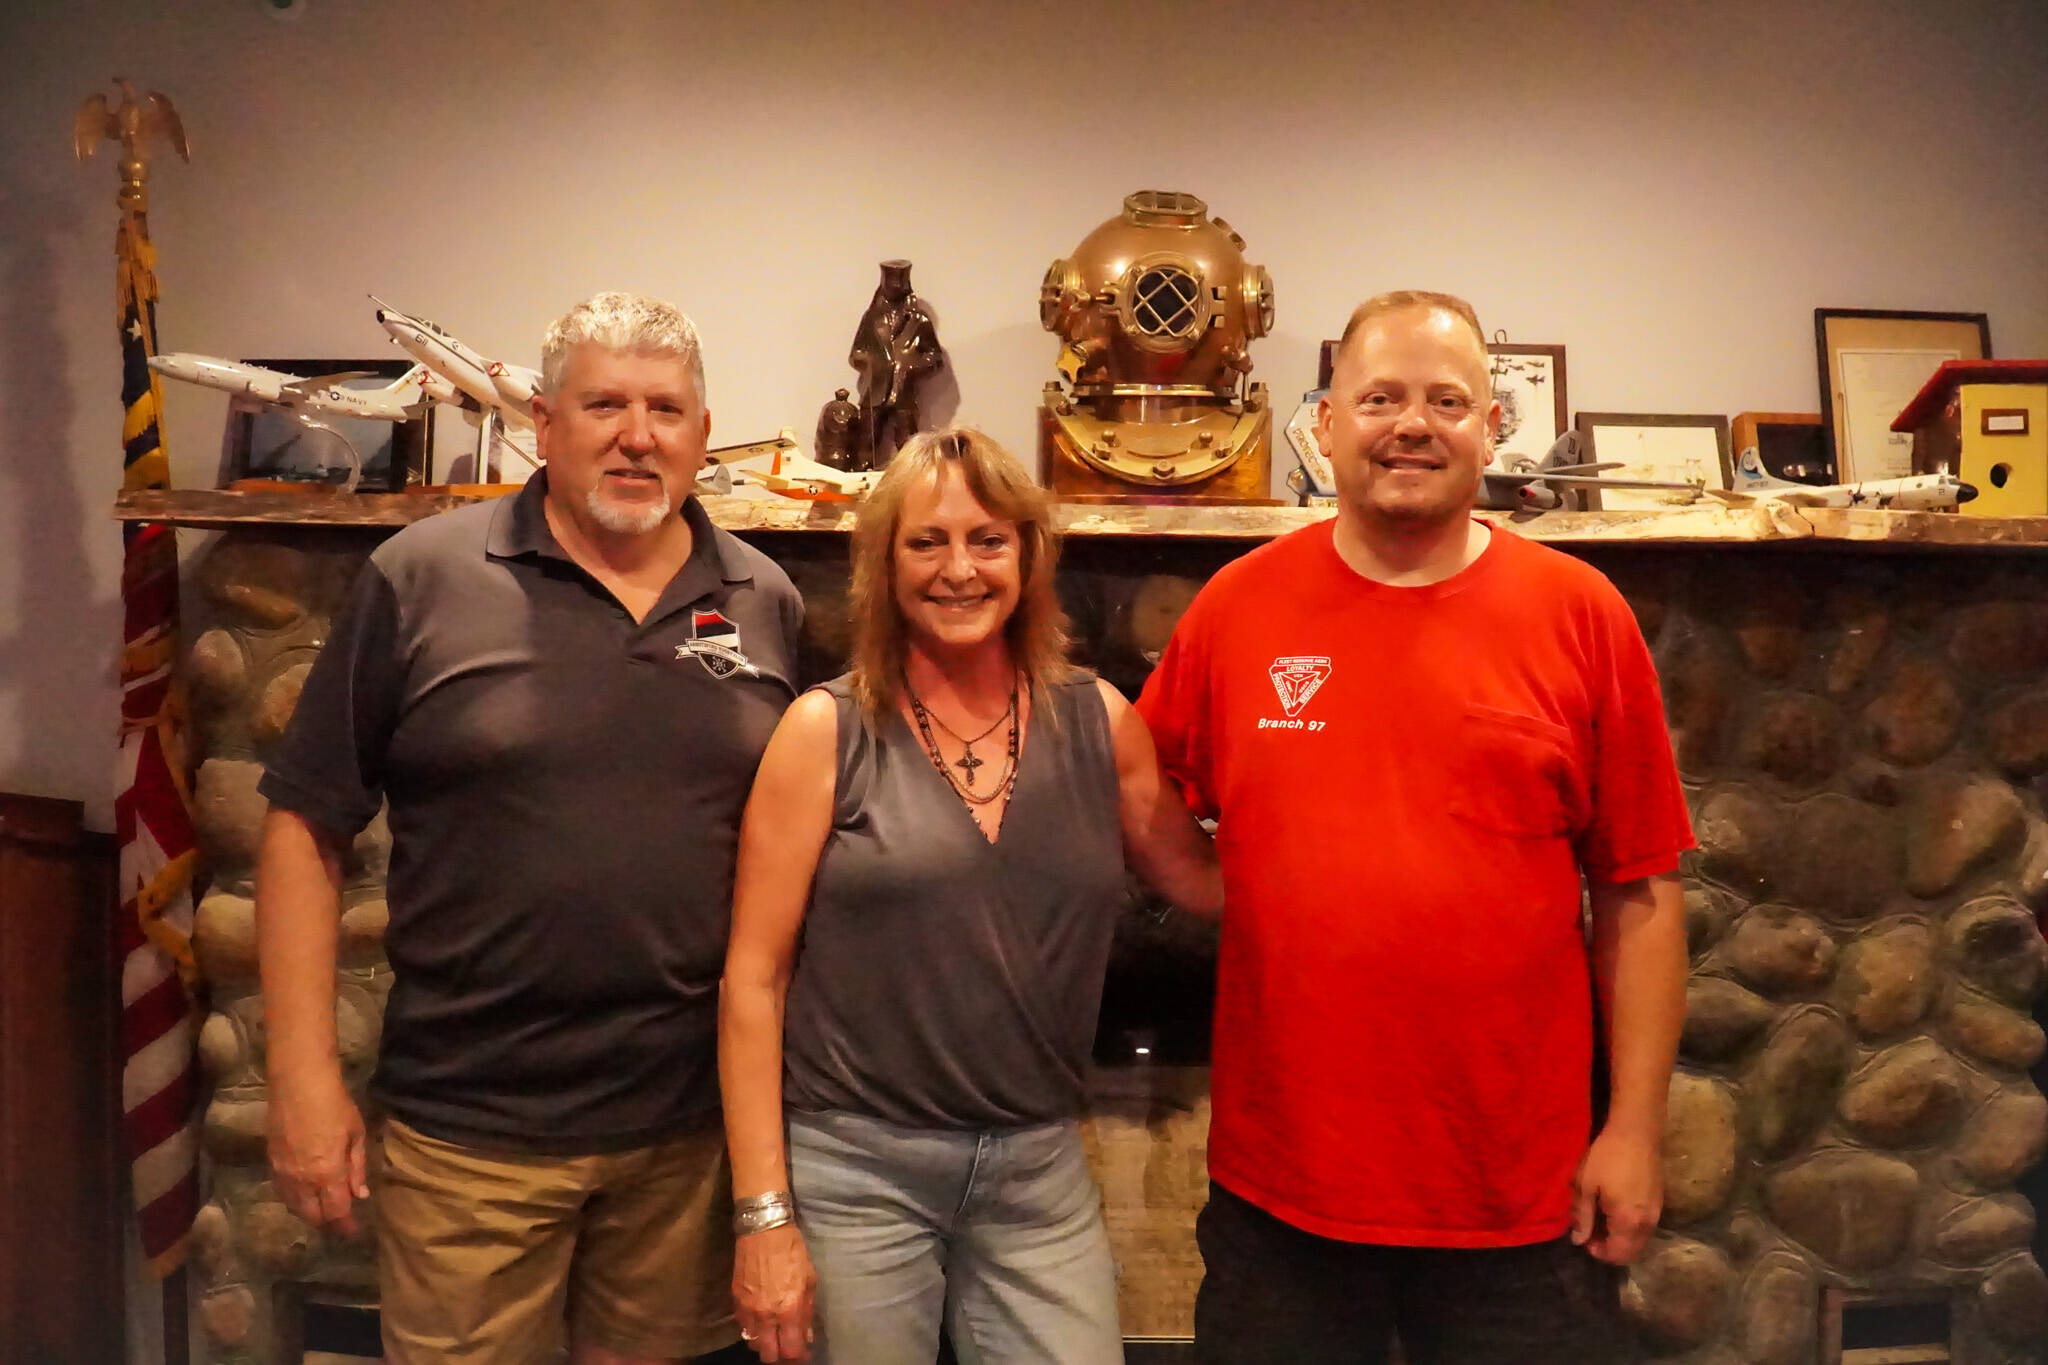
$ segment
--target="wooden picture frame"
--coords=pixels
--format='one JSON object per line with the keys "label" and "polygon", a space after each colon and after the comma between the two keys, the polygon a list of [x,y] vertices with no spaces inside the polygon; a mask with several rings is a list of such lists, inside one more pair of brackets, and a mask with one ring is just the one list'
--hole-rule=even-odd
{"label": "wooden picture frame", "polygon": [[[1494,461],[1502,470],[1511,470],[1523,459],[1531,466],[1539,463],[1559,437],[1572,429],[1567,389],[1566,348],[1560,345],[1489,342],[1487,348],[1496,395],[1504,405],[1502,434],[1495,444]],[[1321,344],[1316,392],[1327,391],[1330,385],[1337,340],[1326,340]]]}
{"label": "wooden picture frame", "polygon": [[1987,313],[1816,308],[1815,333],[1822,420],[1830,442],[1835,482],[1846,483],[1907,476],[1914,472],[1911,434],[1891,432],[1890,425],[1944,360],[1992,358]]}
{"label": "wooden picture frame", "polygon": [[1503,470],[1513,470],[1523,463],[1537,465],[1561,436],[1573,429],[1568,401],[1565,347],[1561,345],[1542,345],[1495,342],[1488,344],[1495,397],[1503,406],[1502,428],[1494,446],[1494,461]]}
{"label": "wooden picture frame", "polygon": [[[1583,459],[1592,463],[1622,462],[1622,468],[1599,471],[1600,478],[1649,480],[1678,483],[1695,482],[1726,489],[1732,478],[1729,419],[1719,414],[1608,413],[1579,412],[1575,427],[1581,438]],[[1586,485],[1587,510],[1656,510],[1671,507],[1674,494],[1663,490],[1600,488]]]}
{"label": "wooden picture frame", "polygon": [[1738,463],[1742,451],[1755,447],[1765,472],[1773,477],[1817,486],[1836,483],[1832,454],[1820,413],[1746,411],[1735,415],[1731,422],[1731,445]]}

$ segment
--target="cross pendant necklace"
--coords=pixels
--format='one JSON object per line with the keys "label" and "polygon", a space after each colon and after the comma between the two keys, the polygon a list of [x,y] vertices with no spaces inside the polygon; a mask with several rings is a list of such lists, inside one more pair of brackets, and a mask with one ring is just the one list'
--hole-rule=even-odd
{"label": "cross pendant necklace", "polygon": [[[972,738],[961,736],[927,708],[905,676],[904,685],[917,727],[933,765],[962,799],[975,806],[985,805],[1005,795],[1015,780],[1021,728],[1017,688],[1013,678],[1012,690],[1003,714],[985,730]],[[973,754],[971,746],[992,734],[1008,720],[1007,761],[993,791],[984,795],[975,792],[976,770],[987,763]],[[949,764],[943,757],[932,729],[934,725],[962,743],[963,756]],[[953,777],[951,767],[961,768],[965,779]]]}
{"label": "cross pendant necklace", "polygon": [[985,761],[978,758],[974,755],[970,746],[965,746],[962,757],[954,761],[954,766],[962,769],[965,775],[964,780],[967,786],[973,787],[975,783],[975,770],[985,765]]}
{"label": "cross pendant necklace", "polygon": [[1011,697],[1002,715],[982,732],[972,737],[963,736],[946,724],[941,718],[925,709],[913,688],[910,693],[914,708],[921,717],[927,717],[947,734],[963,744],[963,756],[951,763],[964,772],[964,785],[971,791],[975,785],[977,769],[987,762],[975,756],[971,744],[984,740],[1013,715],[1017,706],[1014,686]]}

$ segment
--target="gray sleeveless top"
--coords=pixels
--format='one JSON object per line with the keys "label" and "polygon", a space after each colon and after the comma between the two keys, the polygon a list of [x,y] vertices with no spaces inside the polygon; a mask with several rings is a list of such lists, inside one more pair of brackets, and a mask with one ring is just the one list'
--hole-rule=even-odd
{"label": "gray sleeveless top", "polygon": [[[823,686],[838,704],[838,768],[833,825],[820,855],[785,1013],[786,1102],[800,1112],[847,1111],[907,1126],[968,1129],[1027,1125],[1079,1113],[1114,921],[1126,898],[1115,764],[1105,708],[1092,678],[1080,675],[1050,688],[1031,713],[1001,838],[991,845],[901,714],[893,709],[878,727],[866,720],[845,676]],[[1000,751],[982,771],[985,780],[1000,775]]]}

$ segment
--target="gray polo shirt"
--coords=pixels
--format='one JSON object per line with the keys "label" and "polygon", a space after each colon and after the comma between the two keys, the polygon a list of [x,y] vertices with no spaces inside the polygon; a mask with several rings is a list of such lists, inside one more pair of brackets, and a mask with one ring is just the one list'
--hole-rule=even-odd
{"label": "gray polo shirt", "polygon": [[693,498],[681,509],[695,533],[692,555],[641,623],[563,552],[544,522],[542,473],[518,495],[420,521],[378,547],[355,584],[260,785],[269,800],[344,838],[360,830],[387,799],[392,840],[386,948],[395,973],[372,1092],[389,1111],[428,1135],[478,1145],[567,1153],[629,1148],[717,1120],[715,1022],[741,813],[760,756],[793,691],[801,598],[767,557],[713,526]]}

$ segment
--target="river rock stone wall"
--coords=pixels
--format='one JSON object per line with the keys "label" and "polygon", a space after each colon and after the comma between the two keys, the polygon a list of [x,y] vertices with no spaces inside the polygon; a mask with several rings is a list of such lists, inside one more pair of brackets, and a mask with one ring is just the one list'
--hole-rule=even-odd
{"label": "river rock stone wall", "polygon": [[[198,831],[211,881],[196,911],[193,947],[211,999],[198,1046],[203,1071],[212,1088],[201,1127],[209,1190],[193,1233],[196,1316],[211,1363],[266,1365],[274,1359],[273,1287],[280,1281],[311,1281],[367,1296],[375,1294],[369,1231],[347,1240],[312,1229],[278,1201],[265,1162],[266,1099],[263,1016],[258,991],[252,894],[256,851],[265,802],[256,790],[263,755],[281,735],[337,607],[377,536],[322,530],[313,532],[231,532],[202,553],[186,592],[189,649],[184,660],[200,761],[195,780]],[[381,815],[356,842],[345,860],[336,1008],[337,1040],[347,1079],[359,1099],[375,1058],[390,972],[381,955],[389,840]]]}
{"label": "river rock stone wall", "polygon": [[[2048,1147],[2048,1105],[2026,1077],[2045,1042],[2027,1009],[2048,971],[2034,916],[2048,901],[2048,557],[1749,548],[1586,552],[1625,591],[1659,660],[1674,743],[1703,847],[1686,865],[1693,976],[1666,1157],[1665,1226],[1624,1290],[1648,1357],[1705,1365],[1798,1365],[1819,1360],[1821,1290],[1952,1292],[1975,1365],[2048,1360],[2048,1283],[2026,1250],[2035,1216],[2011,1184]],[[369,1293],[369,1241],[317,1234],[278,1203],[263,1164],[265,1093],[250,891],[261,804],[254,785],[334,611],[375,535],[307,530],[230,533],[198,561],[187,665],[202,755],[196,792],[213,879],[198,911],[197,952],[213,997],[200,1048],[213,1091],[204,1122],[211,1186],[196,1238],[200,1321],[214,1362],[268,1361],[274,1284],[304,1280]],[[1213,934],[1134,913],[1119,936],[1097,1056],[1114,1075],[1090,1133],[1115,1223],[1127,1325],[1166,1336],[1184,1328],[1196,1275],[1191,1222],[1203,1196],[1204,1096],[1186,1068],[1205,1059]],[[1238,549],[1213,543],[1075,542],[1060,576],[1082,659],[1128,690],[1138,687],[1195,587]],[[336,1025],[349,1082],[359,1091],[373,1062],[389,972],[380,955],[388,839],[380,819],[357,843],[346,864]],[[812,680],[835,673],[846,648],[844,543],[834,537],[762,537],[803,590],[809,610],[801,665]]]}
{"label": "river rock stone wall", "polygon": [[2033,560],[1793,551],[1595,556],[1627,594],[1658,656],[1675,750],[1692,799],[1700,851],[1688,860],[1687,914],[1694,966],[1666,1149],[1667,1207],[1662,1232],[1630,1276],[1624,1298],[1656,1356],[1702,1364],[1800,1365],[1818,1359],[1820,1289],[1895,1296],[1934,1289],[1950,1292],[1961,1359],[1991,1365],[2048,1359],[2048,1283],[2028,1252],[2035,1216],[2012,1184],[2048,1147],[2048,1105],[2027,1076],[2045,1042],[2028,1009],[2048,970],[2036,916],[2048,902],[2048,781],[2048,575]]}

